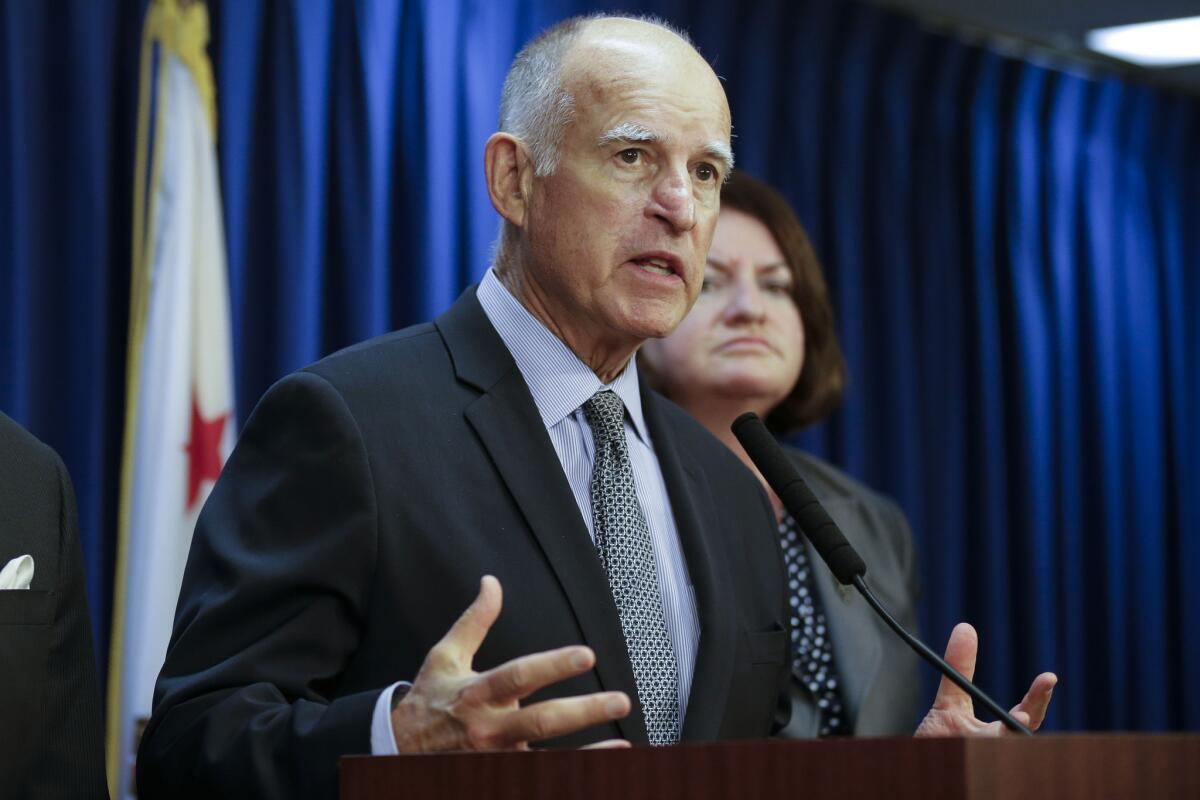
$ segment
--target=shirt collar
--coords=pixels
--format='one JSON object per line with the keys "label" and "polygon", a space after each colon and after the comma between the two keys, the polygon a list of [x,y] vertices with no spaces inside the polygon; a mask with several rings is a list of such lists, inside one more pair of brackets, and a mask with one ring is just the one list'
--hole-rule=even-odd
{"label": "shirt collar", "polygon": [[597,392],[607,388],[613,390],[623,402],[639,438],[646,444],[650,441],[643,417],[635,354],[626,367],[610,384],[603,384],[591,369],[578,358],[573,351],[525,308],[498,279],[493,268],[489,269],[478,287],[476,295],[486,315],[510,352],[529,388],[536,406],[547,428],[551,428],[570,415]]}

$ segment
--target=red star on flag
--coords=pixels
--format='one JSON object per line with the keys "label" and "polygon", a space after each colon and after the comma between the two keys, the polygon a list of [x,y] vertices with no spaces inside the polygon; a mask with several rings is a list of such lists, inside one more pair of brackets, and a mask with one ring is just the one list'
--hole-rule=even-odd
{"label": "red star on flag", "polygon": [[222,460],[220,447],[225,425],[229,417],[228,412],[208,421],[202,417],[194,395],[193,394],[190,439],[185,448],[188,454],[188,490],[187,509],[191,510],[197,499],[201,485],[205,481],[215,481],[219,476],[222,466]]}

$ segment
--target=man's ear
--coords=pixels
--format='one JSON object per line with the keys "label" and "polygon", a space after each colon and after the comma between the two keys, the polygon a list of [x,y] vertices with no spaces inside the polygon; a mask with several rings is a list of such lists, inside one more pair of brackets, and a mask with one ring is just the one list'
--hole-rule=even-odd
{"label": "man's ear", "polygon": [[526,149],[519,139],[506,132],[496,132],[488,140],[485,147],[485,172],[489,196],[494,207],[501,217],[516,226],[523,227],[528,209],[529,198],[528,194],[532,184],[533,164]]}

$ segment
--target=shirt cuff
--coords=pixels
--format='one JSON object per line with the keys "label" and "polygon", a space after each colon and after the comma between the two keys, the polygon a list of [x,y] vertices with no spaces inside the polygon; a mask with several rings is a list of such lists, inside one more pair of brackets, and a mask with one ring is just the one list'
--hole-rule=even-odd
{"label": "shirt cuff", "polygon": [[391,717],[393,696],[398,688],[401,692],[402,697],[411,687],[411,683],[400,681],[389,686],[382,692],[377,700],[372,716],[370,734],[371,755],[399,755],[392,726]]}

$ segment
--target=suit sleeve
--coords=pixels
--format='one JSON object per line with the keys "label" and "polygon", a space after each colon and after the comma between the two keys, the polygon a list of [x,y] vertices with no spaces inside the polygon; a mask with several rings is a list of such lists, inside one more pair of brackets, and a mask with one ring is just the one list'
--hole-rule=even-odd
{"label": "suit sleeve", "polygon": [[[920,588],[915,547],[910,526],[904,513],[894,501],[884,498],[884,517],[890,537],[890,545],[895,548],[895,564],[905,590],[902,603],[891,610],[904,627],[915,636],[920,638],[918,607]],[[919,674],[920,664],[918,656],[910,649],[906,647],[898,651],[906,661],[913,680],[897,691],[897,696],[893,700],[895,711],[890,733],[903,736],[914,730],[924,710]],[[903,666],[897,663],[894,668],[899,669]]]}
{"label": "suit sleeve", "polygon": [[886,516],[893,546],[896,550],[896,562],[901,573],[906,590],[905,603],[901,619],[907,629],[915,635],[919,635],[917,607],[920,596],[920,588],[913,537],[906,517],[898,505],[893,500],[885,500]]}
{"label": "suit sleeve", "polygon": [[107,798],[107,789],[104,770],[99,689],[86,596],[77,511],[73,488],[62,461],[55,455],[53,459],[58,518],[57,522],[58,572],[54,579],[55,592],[54,615],[49,634],[43,711],[47,734],[35,757],[31,787],[78,798]]}
{"label": "suit sleeve", "polygon": [[338,677],[359,645],[374,570],[377,531],[375,495],[365,448],[356,424],[340,394],[324,378],[301,371],[274,385],[256,408],[199,518],[182,586],[171,642],[155,691],[154,708],[138,755],[138,788],[141,797],[336,797],[338,758],[345,754],[369,752],[370,715],[381,689],[338,696]]}

